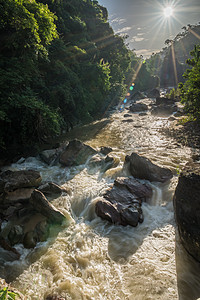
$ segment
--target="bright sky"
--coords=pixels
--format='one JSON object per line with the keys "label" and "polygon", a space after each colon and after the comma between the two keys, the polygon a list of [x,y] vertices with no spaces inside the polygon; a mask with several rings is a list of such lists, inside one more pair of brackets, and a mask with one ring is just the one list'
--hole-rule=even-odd
{"label": "bright sky", "polygon": [[107,8],[109,13],[109,20],[113,29],[117,33],[130,35],[126,42],[129,43],[130,49],[135,49],[136,53],[145,57],[148,57],[151,53],[160,51],[165,45],[164,43],[166,39],[174,38],[178,33],[182,31],[182,27],[188,24],[198,24],[200,21],[200,0],[98,0],[99,3]]}

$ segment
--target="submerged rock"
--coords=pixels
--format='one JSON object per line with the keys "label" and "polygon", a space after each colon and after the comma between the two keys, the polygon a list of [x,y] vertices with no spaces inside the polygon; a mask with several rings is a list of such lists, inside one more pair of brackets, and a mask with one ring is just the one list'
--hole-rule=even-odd
{"label": "submerged rock", "polygon": [[178,184],[175,191],[174,200],[173,198],[175,215],[176,222],[178,226],[179,235],[183,245],[190,255],[192,255],[196,260],[200,262],[200,208],[200,164],[194,163],[185,167],[185,169],[180,173]]}
{"label": "submerged rock", "polygon": [[151,181],[165,182],[172,178],[173,176],[172,171],[166,168],[163,168],[158,166],[154,164],[148,159],[146,157],[140,156],[136,153],[132,153],[130,156],[126,156],[124,165],[126,168],[127,166],[130,171],[132,176],[136,178],[145,179]]}
{"label": "submerged rock", "polygon": [[62,165],[69,166],[74,166],[84,164],[88,158],[88,157],[97,153],[97,151],[91,147],[77,140],[72,140],[74,141],[70,141],[65,150],[61,153],[60,158],[60,162]]}
{"label": "submerged rock", "polygon": [[131,178],[119,178],[116,179],[112,188],[105,193],[104,198],[100,200],[96,203],[95,210],[96,214],[100,217],[112,223],[125,226],[129,225],[134,227],[138,225],[138,222],[143,222],[143,213],[141,207],[142,201],[145,201],[152,196],[152,191],[151,187],[146,184],[144,184],[135,179]]}
{"label": "submerged rock", "polygon": [[114,150],[110,147],[102,146],[100,150],[100,152],[104,155],[106,155],[113,151]]}
{"label": "submerged rock", "polygon": [[130,109],[131,112],[139,112],[148,110],[148,106],[146,104],[142,103],[136,103],[135,105],[135,103],[131,105],[129,109]]}

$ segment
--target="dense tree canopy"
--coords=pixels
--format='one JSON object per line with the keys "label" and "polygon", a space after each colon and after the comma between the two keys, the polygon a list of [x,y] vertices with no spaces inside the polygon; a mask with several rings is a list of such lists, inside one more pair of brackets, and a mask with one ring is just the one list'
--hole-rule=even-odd
{"label": "dense tree canopy", "polygon": [[197,45],[191,53],[190,53],[193,58],[187,60],[188,66],[189,64],[192,68],[187,70],[184,74],[186,81],[184,84],[182,83],[179,84],[181,95],[181,99],[185,106],[186,111],[191,114],[200,121],[200,45]]}
{"label": "dense tree canopy", "polygon": [[113,99],[119,99],[125,88],[124,82],[126,73],[129,67],[130,58],[122,37],[115,35],[107,20],[107,10],[96,1],[85,0],[0,0],[0,97],[1,101],[0,110],[0,147],[5,150],[9,145],[23,145],[44,140],[51,135],[60,134],[62,129],[66,129],[80,122],[89,122],[99,115]]}

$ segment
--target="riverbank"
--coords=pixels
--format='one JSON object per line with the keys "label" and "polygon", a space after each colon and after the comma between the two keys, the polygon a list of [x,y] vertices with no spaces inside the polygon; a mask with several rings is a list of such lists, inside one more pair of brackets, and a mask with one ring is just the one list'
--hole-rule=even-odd
{"label": "riverbank", "polygon": [[196,160],[200,158],[200,123],[197,121],[191,121],[187,116],[183,116],[176,119],[170,123],[169,127],[162,129],[162,132],[168,136],[173,138],[179,144],[183,146],[187,146],[193,149],[193,153],[192,157],[195,161]]}

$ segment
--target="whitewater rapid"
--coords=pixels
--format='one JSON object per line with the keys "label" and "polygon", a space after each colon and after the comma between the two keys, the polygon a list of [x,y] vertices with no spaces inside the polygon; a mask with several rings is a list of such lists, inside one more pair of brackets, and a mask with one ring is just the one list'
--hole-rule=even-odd
{"label": "whitewater rapid", "polygon": [[[182,146],[170,138],[163,135],[160,129],[169,125],[168,119],[153,116],[148,112],[146,116],[141,116],[137,113],[133,113],[128,117],[123,117],[127,112],[126,108],[123,112],[115,111],[108,119],[97,121],[90,125],[70,132],[68,139],[78,138],[98,150],[102,146],[111,146],[113,150],[110,154],[116,161],[115,167],[102,174],[99,167],[93,168],[89,167],[89,160],[82,166],[67,168],[59,166],[48,166],[38,158],[28,158],[21,164],[14,164],[8,168],[13,170],[26,169],[39,170],[44,181],[53,181],[61,185],[69,187],[72,191],[72,195],[63,195],[51,202],[66,215],[66,223],[61,227],[51,228],[52,234],[48,241],[38,244],[35,250],[26,250],[20,244],[16,247],[22,254],[20,261],[5,262],[4,266],[12,276],[12,284],[26,295],[28,299],[44,299],[50,294],[61,295],[64,299],[119,300],[148,300],[152,299],[173,300],[189,300],[198,298],[200,288],[198,280],[199,265],[193,261],[180,245],[174,218],[173,205],[172,199],[178,178],[177,172],[190,160],[193,149]],[[136,152],[149,158],[152,162],[171,169],[174,175],[173,179],[168,183],[150,183],[153,190],[153,198],[147,203],[143,203],[144,222],[134,228],[130,226],[125,227],[113,225],[97,217],[95,213],[95,203],[113,183],[115,178],[119,176],[130,176],[123,169],[123,163],[126,155]],[[147,99],[145,103],[150,105],[151,101]]]}

